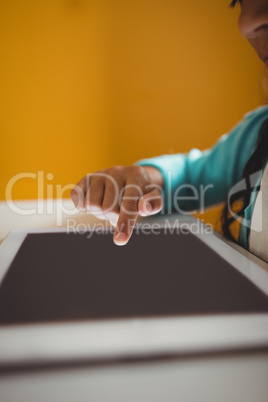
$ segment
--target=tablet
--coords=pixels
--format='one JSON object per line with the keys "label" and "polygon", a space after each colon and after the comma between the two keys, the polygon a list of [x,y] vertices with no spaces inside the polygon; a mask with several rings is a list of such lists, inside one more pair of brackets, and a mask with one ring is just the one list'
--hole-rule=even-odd
{"label": "tablet", "polygon": [[0,365],[23,364],[80,360],[112,359],[180,353],[192,353],[268,346],[268,309],[267,272],[263,263],[254,262],[212,234],[195,233],[190,224],[183,223],[172,230],[164,226],[136,228],[129,243],[124,248],[114,245],[110,228],[95,231],[71,232],[54,230],[18,232],[11,233],[0,247]]}

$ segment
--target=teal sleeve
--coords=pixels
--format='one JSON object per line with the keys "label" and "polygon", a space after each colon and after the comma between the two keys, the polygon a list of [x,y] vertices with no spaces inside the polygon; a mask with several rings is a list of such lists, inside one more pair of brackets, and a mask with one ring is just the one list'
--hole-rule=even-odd
{"label": "teal sleeve", "polygon": [[242,121],[235,126],[229,134],[222,136],[216,144],[210,149],[203,152],[197,149],[193,149],[187,154],[162,155],[158,157],[140,160],[137,164],[141,166],[153,166],[160,170],[164,179],[164,203],[166,212],[178,211],[176,212],[199,210],[205,207],[211,206],[227,200],[228,193],[232,186],[242,179],[243,170],[246,163],[253,151],[261,127],[263,123],[268,117],[268,106],[263,106],[247,114]]}

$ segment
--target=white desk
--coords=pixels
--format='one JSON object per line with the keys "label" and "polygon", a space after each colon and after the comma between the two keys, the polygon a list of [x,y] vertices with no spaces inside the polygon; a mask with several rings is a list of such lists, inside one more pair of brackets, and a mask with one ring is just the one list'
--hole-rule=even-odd
{"label": "white desk", "polygon": [[[0,373],[0,401],[7,402],[79,401],[103,401],[132,402],[141,401],[148,402],[176,401],[223,402],[230,401],[257,402],[268,401],[268,351],[254,351],[228,354],[195,356],[178,358],[171,360],[109,364],[98,366],[71,367]],[[93,225],[97,222],[93,216],[82,213],[75,213],[70,215],[67,209],[72,209],[72,204],[69,200],[65,200],[62,206],[51,200],[44,203],[44,211],[29,216],[12,211],[4,202],[0,203],[0,238],[3,239],[11,229],[20,228],[40,228],[65,227],[69,224]],[[19,202],[17,204],[20,210],[33,209],[37,206],[35,201]]]}
{"label": "white desk", "polygon": [[[0,241],[2,241],[7,235],[10,230],[15,229],[51,228],[58,228],[76,225],[81,225],[81,229],[92,226],[99,221],[91,214],[79,212],[74,208],[71,200],[67,199],[59,200],[50,199],[38,204],[36,200],[20,201],[15,201],[9,205],[4,201],[0,202]],[[104,223],[109,225],[109,221]]]}

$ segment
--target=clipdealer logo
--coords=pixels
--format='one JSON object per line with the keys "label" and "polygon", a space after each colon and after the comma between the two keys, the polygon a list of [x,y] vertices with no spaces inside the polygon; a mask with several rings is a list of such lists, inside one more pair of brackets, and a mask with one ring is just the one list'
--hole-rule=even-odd
{"label": "clipdealer logo", "polygon": [[[75,188],[78,192],[78,195],[82,200],[85,195],[78,186],[73,183],[69,183],[65,185],[57,184],[53,184],[54,174],[50,172],[39,171],[35,172],[21,172],[11,177],[6,186],[5,196],[7,205],[14,213],[25,216],[36,215],[52,215],[56,214],[56,222],[57,226],[62,226],[63,222],[63,217],[74,216],[79,213],[73,204],[69,203],[67,208],[63,196],[69,191]],[[168,216],[175,213],[185,216],[198,212],[204,212],[207,204],[207,197],[211,196],[211,192],[215,191],[215,185],[211,183],[205,186],[201,184],[198,188],[187,183],[175,188],[172,187],[173,180],[171,170],[167,175],[167,183],[165,183],[165,195],[162,194],[165,201],[165,207],[159,214]],[[251,224],[251,217],[248,219],[242,217],[232,210],[232,200],[244,192],[249,188],[251,195],[257,190],[261,198],[261,191],[256,187],[261,183],[262,171],[258,171],[250,176],[247,181],[244,179],[234,185],[230,190],[227,196],[227,202],[229,214],[236,220],[249,227]],[[33,180],[36,187],[37,198],[33,208],[28,209],[21,203],[17,204],[13,197],[14,188],[18,183],[22,184],[23,180]],[[100,211],[100,218],[109,220],[109,216],[115,215],[111,212],[115,205],[121,202],[124,196],[124,192],[120,191],[114,178],[104,173],[99,173],[87,174],[88,180],[87,188],[90,192],[90,178],[95,175],[103,175],[110,180],[114,188],[114,198],[109,208],[104,211]],[[259,226],[254,229],[257,231],[262,231],[262,219],[259,219]],[[98,212],[89,210],[84,213],[93,213],[98,219]],[[144,193],[135,185],[136,190],[140,190],[140,196]],[[130,215],[134,213],[130,211],[123,211]],[[47,201],[53,199],[53,203]],[[72,226],[71,221],[68,226]],[[188,208],[189,205],[194,208]],[[262,214],[262,209],[259,213]]]}

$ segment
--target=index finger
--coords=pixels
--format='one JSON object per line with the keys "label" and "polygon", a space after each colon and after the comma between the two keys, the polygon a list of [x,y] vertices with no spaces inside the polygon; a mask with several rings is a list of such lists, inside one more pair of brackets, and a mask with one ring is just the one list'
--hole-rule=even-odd
{"label": "index finger", "polygon": [[123,195],[121,204],[120,209],[119,217],[114,235],[114,240],[115,244],[120,245],[125,245],[129,240],[131,236],[137,219],[139,214],[138,211],[138,203],[143,194],[141,187],[135,184],[126,184]]}

